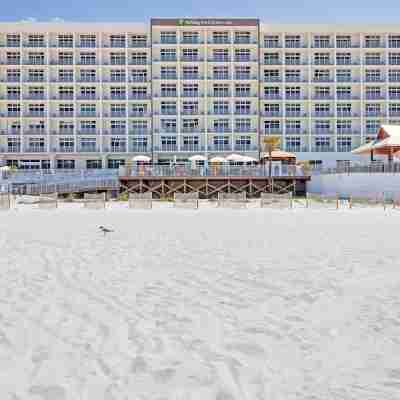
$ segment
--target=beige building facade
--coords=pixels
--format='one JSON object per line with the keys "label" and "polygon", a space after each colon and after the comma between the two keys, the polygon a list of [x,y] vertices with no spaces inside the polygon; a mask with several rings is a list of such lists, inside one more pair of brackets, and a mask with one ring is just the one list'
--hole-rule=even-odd
{"label": "beige building facade", "polygon": [[265,135],[280,135],[282,149],[296,153],[299,159],[310,160],[317,165],[334,165],[338,162],[358,159],[350,151],[372,138],[382,123],[400,124],[400,28],[387,26],[274,25],[261,23],[258,19],[155,19],[148,24],[122,23],[0,23],[0,159],[5,163],[23,168],[45,168],[74,169],[116,168],[136,155],[147,155],[157,162],[183,161],[196,154],[211,156],[237,153],[259,158]]}

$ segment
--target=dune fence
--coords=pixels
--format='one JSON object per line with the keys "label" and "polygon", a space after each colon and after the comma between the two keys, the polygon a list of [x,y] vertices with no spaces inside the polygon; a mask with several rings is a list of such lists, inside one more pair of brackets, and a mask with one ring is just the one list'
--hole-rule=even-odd
{"label": "dune fence", "polygon": [[174,207],[176,208],[191,209],[198,209],[199,207],[199,193],[197,192],[185,193],[179,193],[177,191],[174,195]]}
{"label": "dune fence", "polygon": [[219,192],[218,195],[218,207],[225,208],[232,208],[236,209],[247,208],[247,201],[246,192],[228,193],[223,192]]}
{"label": "dune fence", "polygon": [[12,199],[12,194],[8,193],[0,193],[0,210],[10,210],[12,206],[12,202],[13,198]]}
{"label": "dune fence", "polygon": [[40,194],[39,197],[38,208],[40,209],[44,209],[48,210],[57,209],[58,207],[58,193],[51,193],[47,194]]}
{"label": "dune fence", "polygon": [[143,193],[130,193],[129,196],[128,202],[129,208],[134,209],[152,209],[152,192],[147,192]]}
{"label": "dune fence", "polygon": [[84,208],[96,210],[103,209],[105,209],[106,205],[106,193],[84,193]]}
{"label": "dune fence", "polygon": [[293,208],[293,198],[292,193],[284,193],[280,194],[274,193],[261,193],[260,200],[260,207],[263,208]]}

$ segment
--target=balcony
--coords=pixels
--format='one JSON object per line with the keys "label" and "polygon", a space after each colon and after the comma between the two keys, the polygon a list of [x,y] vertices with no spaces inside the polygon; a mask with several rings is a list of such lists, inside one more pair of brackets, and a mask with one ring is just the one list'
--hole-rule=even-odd
{"label": "balcony", "polygon": [[24,95],[23,98],[25,100],[45,100],[47,99],[47,95],[43,94],[26,94],[28,95]]}
{"label": "balcony", "polygon": [[[140,136],[144,136],[150,134],[150,130],[146,128],[132,128],[129,130],[129,134],[131,135]],[[175,129],[174,133],[176,131]]]}
{"label": "balcony", "polygon": [[132,59],[129,61],[129,65],[147,65],[147,59]]}
{"label": "balcony", "polygon": [[365,96],[365,99],[370,100],[385,100],[385,96],[378,94],[374,94],[372,93],[368,94],[368,92]]}
{"label": "balcony", "polygon": [[232,94],[228,91],[222,92],[218,91],[214,91],[209,94],[209,97],[230,97],[231,95]]}
{"label": "balcony", "polygon": [[129,100],[146,100],[151,99],[151,98],[150,94],[144,93],[133,93],[129,94]]}
{"label": "balcony", "polygon": [[292,118],[302,118],[307,117],[307,113],[306,113],[299,111],[287,111],[286,109],[285,116],[285,117]]}
{"label": "balcony", "polygon": [[96,135],[100,134],[100,130],[99,130],[95,128],[82,128],[77,131],[77,134],[82,135]]}
{"label": "balcony", "polygon": [[2,148],[2,152],[13,153],[20,153],[21,151],[21,146],[8,146],[8,148],[7,146],[3,152],[3,150]]}
{"label": "balcony", "polygon": [[281,100],[282,98],[283,97],[279,94],[271,93],[264,93],[262,97],[263,99],[276,100]]}
{"label": "balcony", "polygon": [[46,150],[45,146],[27,146],[24,148],[24,152],[31,153],[43,153],[47,152],[47,148]]}
{"label": "balcony", "polygon": [[317,118],[329,118],[334,116],[334,114],[332,112],[328,111],[321,111],[317,112],[314,112],[312,115],[312,117]]}
{"label": "balcony", "polygon": [[5,115],[5,116],[10,117],[19,117],[21,116],[21,112],[19,111],[8,111]]}
{"label": "balcony", "polygon": [[232,145],[228,144],[213,144],[215,145],[210,145],[208,148],[209,151],[218,152],[228,152],[232,151]]}
{"label": "balcony", "polygon": [[153,77],[153,79],[170,80],[177,80],[178,78],[176,74],[161,74],[161,75],[160,79],[159,77]]}
{"label": "balcony", "polygon": [[200,144],[183,144],[180,149],[180,151],[191,152],[193,152],[204,151],[204,147],[199,145]]}
{"label": "balcony", "polygon": [[264,82],[282,82],[282,78],[280,77],[268,76],[264,76]]}
{"label": "balcony", "polygon": [[282,65],[282,61],[278,59],[264,59],[263,62],[264,65]]}
{"label": "balcony", "polygon": [[208,130],[208,132],[213,133],[232,133],[232,128],[228,126],[222,126],[218,127],[210,127]]}
{"label": "balcony", "polygon": [[129,82],[137,83],[141,83],[148,82],[148,80],[147,76],[131,76],[133,77],[129,78]]}
{"label": "balcony", "polygon": [[[283,116],[282,112],[278,111],[264,111],[260,114],[264,117],[281,117]],[[288,116],[287,113],[286,116]],[[296,116],[298,115],[293,115]]]}
{"label": "balcony", "polygon": [[52,98],[54,100],[73,100],[74,98],[74,94],[72,93],[60,93],[57,95],[53,95]]}
{"label": "balcony", "polygon": [[185,80],[199,80],[203,78],[198,74],[183,74],[182,79]]}
{"label": "balcony", "polygon": [[74,148],[73,145],[71,146],[60,146],[57,148],[53,148],[53,152],[68,153],[72,153],[74,152]]}
{"label": "balcony", "polygon": [[201,57],[197,56],[182,56],[181,59],[182,62],[200,62],[204,60]]}
{"label": "balcony", "polygon": [[129,113],[129,117],[148,117],[152,115],[149,112],[145,111],[130,111]]}
{"label": "balcony", "polygon": [[129,45],[128,46],[132,48],[146,48],[147,46],[147,41],[145,40],[138,40],[136,41],[130,41]]}
{"label": "balcony", "polygon": [[235,144],[234,149],[235,151],[246,152],[253,151],[257,151],[257,146],[256,146],[249,144]]}
{"label": "balcony", "polygon": [[315,95],[311,98],[314,100],[333,100],[334,96],[329,94],[324,94],[320,93],[322,94],[313,94]]}
{"label": "balcony", "polygon": [[74,133],[74,129],[63,129],[61,128],[58,130],[51,131],[51,134],[54,135],[73,135]]}
{"label": "balcony", "polygon": [[203,43],[200,39],[196,37],[191,37],[193,38],[182,38],[181,40],[181,44],[201,44]]}
{"label": "balcony", "polygon": [[215,74],[211,76],[207,79],[216,80],[229,80],[230,78],[231,77],[227,74]]}
{"label": "balcony", "polygon": [[28,111],[23,114],[24,117],[33,118],[45,118],[47,115],[48,114],[44,111]]}
{"label": "balcony", "polygon": [[208,61],[209,62],[217,63],[221,62],[222,63],[226,63],[231,61],[231,58],[229,57],[211,57],[213,58],[209,58]]}
{"label": "balcony", "polygon": [[163,56],[165,57],[160,57],[159,59],[157,58],[153,60],[157,62],[159,61],[164,62],[175,62],[177,61],[177,57],[175,56],[167,56],[169,57]]}
{"label": "balcony", "polygon": [[387,63],[383,60],[373,59],[366,59],[365,61],[365,65],[384,65]]}
{"label": "balcony", "polygon": [[65,112],[52,113],[51,116],[57,118],[63,118],[68,117],[70,118],[74,116],[74,112],[72,111],[63,111]]}
{"label": "balcony", "polygon": [[142,153],[146,153],[150,151],[150,147],[146,145],[138,145],[134,144],[130,146],[130,151],[133,152]]}
{"label": "balcony", "polygon": [[174,152],[178,151],[178,146],[175,144],[163,144],[159,147],[160,146],[156,146],[156,150],[157,150],[165,152]]}
{"label": "balcony", "polygon": [[120,146],[112,146],[109,148],[110,152],[115,153],[122,153],[126,152],[127,148],[126,146],[122,145]]}
{"label": "balcony", "polygon": [[81,95],[77,95],[77,100],[97,100],[101,99],[95,94],[79,94]]}
{"label": "balcony", "polygon": [[186,110],[181,110],[181,114],[184,115],[199,115],[204,113],[202,112],[201,112],[197,109],[188,109]]}
{"label": "balcony", "polygon": [[218,44],[226,45],[231,44],[231,40],[228,38],[213,38],[212,41],[209,41],[208,44]]}
{"label": "balcony", "polygon": [[100,116],[100,114],[95,111],[88,111],[84,112],[78,112],[76,116],[79,118],[99,118]]}
{"label": "balcony", "polygon": [[335,150],[333,146],[317,146],[313,145],[311,151],[314,152],[335,152]]}
{"label": "balcony", "polygon": [[84,146],[82,145],[78,147],[78,152],[87,153],[101,152],[100,151],[100,147],[98,146]]}

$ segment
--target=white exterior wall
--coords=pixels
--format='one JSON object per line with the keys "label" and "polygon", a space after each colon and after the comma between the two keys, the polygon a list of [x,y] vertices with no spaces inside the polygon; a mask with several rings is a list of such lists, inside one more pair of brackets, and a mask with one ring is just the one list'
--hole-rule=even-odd
{"label": "white exterior wall", "polygon": [[[194,154],[223,155],[235,152],[258,157],[264,135],[275,134],[281,137],[282,148],[295,152],[300,160],[322,160],[325,166],[334,166],[338,160],[363,160],[349,152],[375,134],[375,126],[385,123],[400,124],[400,40],[394,40],[400,33],[399,26],[315,25],[282,25],[278,24],[240,25],[240,20],[231,20],[229,25],[197,25],[195,18],[190,25],[169,24],[91,23],[0,23],[0,157],[9,160],[49,160],[57,167],[59,160],[117,160],[126,160],[137,154],[148,154],[156,160],[185,159]],[[161,87],[166,84],[175,84],[177,91],[174,97],[163,97]],[[81,35],[96,35],[96,47],[81,46]],[[73,34],[73,47],[60,47],[59,38],[63,34]],[[176,102],[176,114],[163,115],[162,102]],[[236,101],[250,101],[250,113],[236,113]],[[184,85],[197,84],[199,94],[191,98],[184,94]],[[162,43],[161,34],[166,31],[176,32],[176,43]],[[163,79],[161,69],[168,66],[176,69],[176,79]],[[28,41],[32,34],[44,34],[44,44],[39,48]],[[227,114],[215,113],[215,101],[225,101],[229,105]],[[110,35],[121,35],[126,39],[123,46],[111,47]],[[214,85],[228,84],[229,95],[221,96],[214,94]],[[199,75],[188,80],[182,71],[188,66],[197,67]],[[175,51],[176,61],[163,61],[160,54],[167,49]],[[73,81],[60,81],[59,74],[65,68],[73,71]],[[126,74],[121,82],[111,82],[111,71],[122,70]],[[72,64],[62,65],[59,61],[62,52],[73,53]],[[97,77],[92,81],[81,81],[81,72],[92,69]],[[192,115],[184,111],[184,102],[197,102],[197,112]],[[249,94],[238,97],[235,92],[236,85],[250,85]],[[19,46],[8,46],[7,37],[10,33],[20,35]],[[227,67],[228,79],[220,79],[214,72],[214,67]],[[237,50],[250,50],[250,59],[238,61],[235,56]],[[74,110],[71,116],[60,113],[60,104],[73,104]],[[97,125],[93,132],[82,130],[81,121],[94,121]],[[249,43],[236,43],[237,32],[249,32]],[[215,60],[215,50],[228,50],[228,61]],[[238,67],[249,67],[249,76],[242,79],[234,74]],[[134,35],[146,35],[146,43],[138,47],[131,41]],[[227,32],[228,43],[215,42],[215,32]],[[184,53],[190,49],[198,50],[198,59],[184,60]],[[110,112],[116,103],[125,106],[126,112],[118,116]],[[112,89],[123,88],[127,94],[120,99],[112,98]],[[197,32],[198,42],[188,43],[183,36],[189,32]],[[80,109],[83,104],[95,106],[95,114],[82,114]],[[44,104],[44,114],[33,114],[28,111],[36,104]],[[61,146],[60,140],[73,138],[73,148],[67,151]],[[83,88],[95,88],[95,97],[80,97]],[[60,97],[60,89],[73,87],[71,99]],[[43,53],[43,63],[32,64],[32,53]],[[94,52],[95,63],[83,63],[82,55]],[[43,70],[43,81],[33,80],[31,70]],[[9,98],[9,88],[20,88],[21,98]],[[74,126],[70,135],[60,131],[61,122]],[[111,52],[125,56],[123,62],[112,64]],[[169,132],[163,120],[175,120],[177,127]],[[219,133],[216,127],[221,120],[227,120],[227,130]],[[35,88],[43,88],[43,99],[31,96]],[[10,79],[10,70],[20,70],[20,76],[15,82]],[[82,139],[96,141],[90,150],[81,144]],[[132,78],[139,70],[147,72],[146,79]],[[143,62],[132,60],[138,52],[147,56]],[[239,120],[248,120],[250,127],[239,129]],[[44,148],[32,146],[32,141],[44,140]],[[13,105],[19,105],[21,112],[17,114],[8,111]],[[327,56],[326,62],[318,63],[317,54]],[[145,95],[133,95],[135,89],[147,90]],[[329,93],[324,97],[318,97],[318,91],[323,88]],[[341,114],[339,108],[348,105],[352,110]],[[194,128],[187,128],[188,119],[196,120]],[[21,142],[18,148],[9,145],[11,141]],[[347,122],[349,128],[338,128],[338,124]],[[19,62],[15,61],[11,54],[19,54]],[[33,127],[41,124],[43,128],[37,132]],[[346,70],[350,77],[339,78]],[[146,108],[144,112],[137,112],[138,106]],[[340,95],[340,90],[348,90],[349,94]],[[377,43],[371,42],[371,35],[376,36]],[[122,143],[120,147],[113,145],[118,140]],[[341,64],[340,55],[347,58]],[[348,47],[344,36],[349,37]],[[119,123],[122,129],[114,128]]]}

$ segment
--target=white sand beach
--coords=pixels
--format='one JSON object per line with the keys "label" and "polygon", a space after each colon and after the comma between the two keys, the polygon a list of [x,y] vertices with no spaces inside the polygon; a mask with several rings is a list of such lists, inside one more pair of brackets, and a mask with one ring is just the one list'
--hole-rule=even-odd
{"label": "white sand beach", "polygon": [[[145,211],[125,209],[126,205],[113,204],[106,210],[84,210],[80,204],[63,204],[58,210],[39,210],[29,204],[0,214],[0,400],[348,400],[398,400],[400,396],[400,211],[381,209],[325,210],[311,209],[279,210],[257,209],[237,210],[205,208],[197,210],[170,209],[168,204]],[[116,231],[105,236],[98,230],[99,224]]]}

